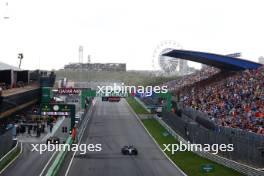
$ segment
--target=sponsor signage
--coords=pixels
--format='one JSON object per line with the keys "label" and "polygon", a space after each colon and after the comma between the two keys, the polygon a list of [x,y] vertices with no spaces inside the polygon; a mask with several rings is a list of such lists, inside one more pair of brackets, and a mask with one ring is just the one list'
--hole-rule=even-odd
{"label": "sponsor signage", "polygon": [[41,104],[41,113],[42,115],[53,116],[63,116],[70,117],[71,119],[71,128],[73,128],[75,124],[75,105],[73,104]]}
{"label": "sponsor signage", "polygon": [[226,55],[226,56],[236,58],[241,57],[242,54],[239,52],[238,53],[234,53]]}
{"label": "sponsor signage", "polygon": [[70,112],[72,107],[75,105],[67,104],[42,104],[41,107],[41,111],[44,112],[48,112],[52,111],[57,112]]}
{"label": "sponsor signage", "polygon": [[69,116],[71,111],[71,106],[73,105],[59,104],[44,104],[46,105],[42,105],[41,109],[42,115],[52,115],[56,116],[54,115],[61,116]]}
{"label": "sponsor signage", "polygon": [[201,168],[201,172],[204,173],[209,173],[213,172],[215,168],[214,169],[214,165],[210,164],[202,164],[200,170]]}
{"label": "sponsor signage", "polygon": [[169,136],[169,133],[166,131],[161,134],[166,137]]}
{"label": "sponsor signage", "polygon": [[113,92],[98,92],[95,94],[97,98],[98,97],[109,97],[113,96],[118,97],[127,97],[128,95],[128,93],[117,92],[111,91]]}
{"label": "sponsor signage", "polygon": [[53,112],[42,112],[42,115],[55,116],[68,116],[71,114],[68,112],[55,112],[51,111]]}
{"label": "sponsor signage", "polygon": [[58,90],[58,94],[80,94],[81,93],[81,89],[77,88],[59,88]]}

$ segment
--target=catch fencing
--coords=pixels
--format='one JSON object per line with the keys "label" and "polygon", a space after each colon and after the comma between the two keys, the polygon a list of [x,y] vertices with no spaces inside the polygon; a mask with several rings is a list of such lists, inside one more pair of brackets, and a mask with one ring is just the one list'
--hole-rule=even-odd
{"label": "catch fencing", "polygon": [[231,152],[220,152],[220,150],[218,155],[235,161],[241,163],[246,164],[255,168],[264,168],[264,137],[259,135],[237,129],[227,128],[223,127],[219,127],[218,130],[210,130],[205,128],[201,125],[193,121],[187,121],[184,117],[180,117],[173,113],[169,112],[162,112],[162,118],[165,123],[169,125],[172,129],[186,140],[192,143],[203,144],[233,144],[235,150]]}

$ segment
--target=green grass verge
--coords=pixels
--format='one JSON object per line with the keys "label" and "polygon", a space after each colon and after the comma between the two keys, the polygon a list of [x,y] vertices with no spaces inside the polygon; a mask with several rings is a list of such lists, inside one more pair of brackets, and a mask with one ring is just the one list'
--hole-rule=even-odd
{"label": "green grass verge", "polygon": [[20,146],[19,146],[10,153],[8,154],[10,155],[5,156],[7,157],[3,159],[0,163],[0,171],[6,167],[6,165],[8,165],[20,152]]}
{"label": "green grass verge", "polygon": [[137,114],[149,114],[149,112],[143,107],[132,97],[127,97],[126,99],[129,104],[132,108]]}
{"label": "green grass verge", "polygon": [[[210,176],[238,176],[243,175],[233,170],[222,165],[216,163],[207,159],[201,157],[197,155],[192,152],[178,152],[172,156],[171,152],[166,151],[166,154],[171,158],[174,163],[178,166],[189,176],[205,176],[203,175]],[[163,135],[163,132],[166,132],[166,130],[157,120],[153,119],[143,119],[142,121],[145,126],[163,150],[163,144],[177,144],[178,142],[174,137],[170,135],[166,136]],[[205,173],[201,172],[200,168],[202,164],[212,164],[214,167],[214,171],[210,173]]]}
{"label": "green grass verge", "polygon": [[[234,170],[221,165],[214,162],[205,158],[201,157],[197,155],[192,152],[176,152],[178,153],[172,155],[171,152],[166,151],[166,153],[176,165],[180,167],[188,176],[239,176],[243,175]],[[142,119],[142,121],[144,125],[157,142],[163,150],[163,144],[175,144],[179,143],[172,135],[164,136],[163,133],[167,131],[166,130],[157,120],[153,119]],[[132,97],[125,98],[129,104],[132,108],[137,114],[144,114],[149,113]],[[214,166],[214,171],[210,173],[203,173],[200,166],[204,164],[210,164]]]}

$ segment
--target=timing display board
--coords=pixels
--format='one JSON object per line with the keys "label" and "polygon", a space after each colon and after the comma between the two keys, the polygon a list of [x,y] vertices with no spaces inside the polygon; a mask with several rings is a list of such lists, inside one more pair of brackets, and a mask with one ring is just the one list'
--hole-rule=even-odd
{"label": "timing display board", "polygon": [[42,104],[41,107],[41,113],[42,115],[53,116],[64,116],[69,117],[70,115],[71,121],[71,128],[73,128],[75,124],[75,105],[71,104]]}

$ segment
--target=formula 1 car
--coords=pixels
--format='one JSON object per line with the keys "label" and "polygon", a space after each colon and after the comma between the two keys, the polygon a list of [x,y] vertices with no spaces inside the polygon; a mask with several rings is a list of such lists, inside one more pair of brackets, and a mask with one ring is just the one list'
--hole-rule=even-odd
{"label": "formula 1 car", "polygon": [[138,155],[138,151],[137,150],[134,146],[130,145],[131,146],[124,146],[121,150],[122,154],[125,155]]}
{"label": "formula 1 car", "polygon": [[108,97],[102,97],[102,101],[108,101]]}
{"label": "formula 1 car", "polygon": [[60,143],[60,139],[57,137],[51,137],[47,139],[46,144],[59,144]]}

